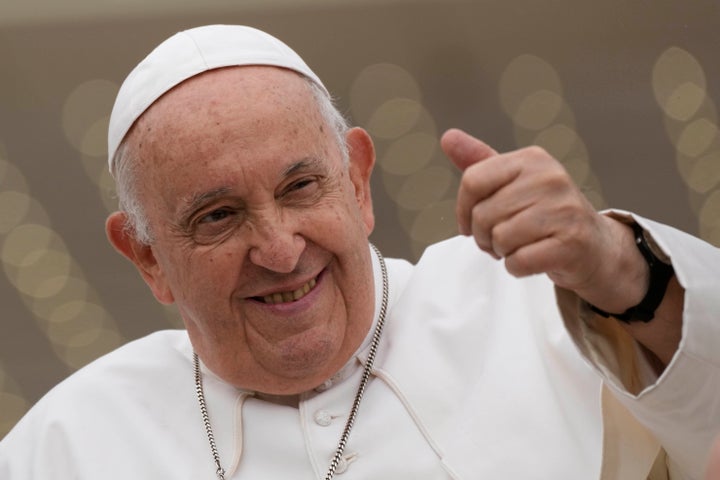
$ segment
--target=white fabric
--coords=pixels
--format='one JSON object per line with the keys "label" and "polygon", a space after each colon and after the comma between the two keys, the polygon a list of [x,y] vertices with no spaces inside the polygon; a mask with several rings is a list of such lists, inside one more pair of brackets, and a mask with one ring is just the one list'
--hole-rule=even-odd
{"label": "white fabric", "polygon": [[[606,366],[584,362],[564,327],[554,300],[552,284],[543,275],[519,280],[507,275],[502,266],[478,250],[471,239],[460,237],[430,247],[417,266],[389,259],[391,299],[385,332],[374,372],[346,450],[347,468],[338,478],[367,479],[513,479],[518,478],[599,479],[602,472],[623,472],[607,478],[645,478],[648,466],[603,465],[603,439],[612,433],[650,446],[640,453],[648,458],[617,457],[652,464],[656,450],[652,437],[633,436],[632,425],[619,414],[605,420],[618,432],[603,431],[603,410],[607,409],[602,382],[593,369],[612,377]],[[164,331],[129,344],[76,373],[44,397],[0,444],[0,478],[6,480],[75,479],[186,479],[213,478],[214,467],[195,397],[190,343],[183,331]],[[720,349],[709,347],[720,342],[717,320],[720,296],[710,294],[711,285],[720,285],[720,252],[672,229],[644,222],[671,257],[687,290],[682,348],[661,378],[636,397],[616,383],[611,387],[625,407],[652,430],[670,453],[677,478],[700,478],[710,438],[720,430],[717,394],[720,389]],[[343,427],[359,380],[360,364],[354,359],[343,375],[324,391],[304,393],[298,409],[265,402],[226,384],[205,370],[205,387],[211,420],[227,479],[322,479]],[[585,338],[573,337],[580,350],[586,351]],[[356,357],[363,362],[366,348]]]}
{"label": "white fabric", "polygon": [[274,66],[293,70],[309,78],[326,91],[322,82],[297,53],[277,38],[251,27],[231,25],[210,25],[190,29],[176,34],[164,41],[136,66],[123,83],[116,98],[109,123],[108,140],[108,159],[110,171],[117,148],[134,123],[147,108],[165,93],[186,79],[206,71],[229,66],[258,65]]}
{"label": "white fabric", "polygon": [[[720,433],[720,250],[673,228],[632,215],[652,236],[671,259],[679,282],[686,289],[683,317],[683,335],[680,348],[660,378],[642,385],[636,393],[628,392],[619,378],[623,375],[613,366],[624,362],[600,363],[592,351],[594,333],[590,330],[584,331],[585,337],[573,336],[576,343],[591,361],[600,374],[607,378],[607,383],[618,399],[637,419],[649,429],[662,444],[670,459],[670,469],[675,472],[675,478],[701,478],[711,443]],[[631,216],[624,212],[616,212],[616,215]]]}

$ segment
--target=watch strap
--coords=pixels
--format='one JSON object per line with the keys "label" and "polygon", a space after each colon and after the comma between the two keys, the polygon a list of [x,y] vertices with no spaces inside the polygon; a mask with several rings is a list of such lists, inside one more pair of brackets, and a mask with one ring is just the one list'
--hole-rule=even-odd
{"label": "watch strap", "polygon": [[659,258],[653,251],[647,240],[644,229],[636,223],[632,223],[636,245],[649,267],[649,283],[647,292],[641,302],[622,313],[609,313],[589,304],[591,310],[604,317],[613,317],[626,323],[640,321],[646,323],[652,320],[658,307],[664,298],[669,282],[674,274],[673,267]]}

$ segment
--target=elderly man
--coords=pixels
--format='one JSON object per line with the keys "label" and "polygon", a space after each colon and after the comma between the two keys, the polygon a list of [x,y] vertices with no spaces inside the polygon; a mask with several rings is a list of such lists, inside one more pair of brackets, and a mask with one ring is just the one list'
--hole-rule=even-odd
{"label": "elderly man", "polygon": [[273,37],[248,27],[207,26],[176,34],[158,47],[130,74],[119,93],[110,123],[109,156],[122,208],[107,219],[107,235],[117,250],[133,262],[159,302],[177,304],[187,331],[159,332],[121,348],[76,373],[41,400],[0,445],[0,476],[4,479],[286,478],[427,479],[514,478],[598,479],[701,478],[711,442],[719,430],[720,343],[720,251],[671,228],[625,213],[596,213],[556,161],[537,147],[501,154],[457,129],[447,132],[441,141],[446,154],[464,171],[457,201],[461,236],[430,247],[417,265],[385,258],[367,241],[374,222],[369,182],[374,162],[373,143],[364,129],[347,127],[320,80],[292,50]]}

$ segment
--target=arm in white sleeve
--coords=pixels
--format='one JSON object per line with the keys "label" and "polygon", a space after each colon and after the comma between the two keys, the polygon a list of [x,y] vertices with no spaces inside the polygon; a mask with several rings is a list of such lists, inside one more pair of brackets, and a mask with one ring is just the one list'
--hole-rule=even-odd
{"label": "arm in white sleeve", "polygon": [[670,471],[681,478],[702,479],[712,441],[720,432],[720,250],[701,240],[667,226],[633,216],[651,235],[659,246],[671,259],[678,281],[685,290],[682,337],[678,350],[660,376],[656,375],[642,353],[642,347],[614,320],[594,315],[581,300],[566,291],[558,290],[558,296],[566,325],[574,341],[584,356],[603,377],[610,390],[635,418],[653,434],[667,452],[670,463]]}

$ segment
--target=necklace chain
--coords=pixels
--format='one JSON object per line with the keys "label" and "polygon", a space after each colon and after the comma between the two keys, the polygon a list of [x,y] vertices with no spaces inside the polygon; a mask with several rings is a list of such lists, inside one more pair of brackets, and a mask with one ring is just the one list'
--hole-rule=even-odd
{"label": "necklace chain", "polygon": [[194,374],[197,398],[210,447],[213,458],[216,468],[216,473],[218,480],[225,480],[225,470],[221,467],[219,455],[214,438],[213,432],[208,413],[205,399],[201,372],[197,353],[193,352],[194,370]]}
{"label": "necklace chain", "polygon": [[[324,480],[331,480],[334,476],[340,462],[357,415],[364,393],[367,384],[370,378],[385,320],[389,295],[388,276],[385,261],[379,250],[374,245],[370,244],[377,256],[380,264],[383,284],[382,299],[378,320],[373,335],[368,355],[363,371],[361,379],[349,416]],[[198,355],[193,352],[194,374],[197,398],[216,470],[217,480],[225,480],[225,472],[221,465],[219,456],[206,404]]]}

